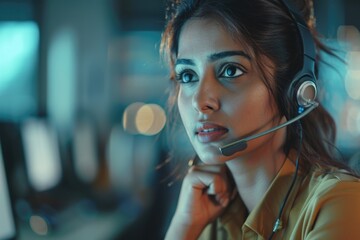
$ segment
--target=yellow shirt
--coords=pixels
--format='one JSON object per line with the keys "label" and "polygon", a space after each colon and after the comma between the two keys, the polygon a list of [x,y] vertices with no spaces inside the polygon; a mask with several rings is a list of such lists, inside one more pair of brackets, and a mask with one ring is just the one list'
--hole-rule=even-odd
{"label": "yellow shirt", "polygon": [[[337,240],[341,239],[348,240],[360,239],[360,180],[339,170],[335,169],[327,172],[319,170],[313,170],[306,174],[299,172],[295,183],[284,208],[281,219],[282,226],[274,235],[272,239],[285,239],[298,240],[302,239],[311,240]],[[207,227],[203,232],[200,239],[217,239],[221,240],[226,239],[268,239],[271,235],[277,217],[286,194],[291,184],[295,170],[295,166],[292,161],[286,160],[276,177],[272,182],[263,199],[249,215],[240,197],[233,200],[224,213],[217,221]]]}

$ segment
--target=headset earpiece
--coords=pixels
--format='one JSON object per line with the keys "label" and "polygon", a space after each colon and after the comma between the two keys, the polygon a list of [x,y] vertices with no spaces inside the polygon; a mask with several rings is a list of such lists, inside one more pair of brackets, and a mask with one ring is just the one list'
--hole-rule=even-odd
{"label": "headset earpiece", "polygon": [[299,78],[295,78],[289,87],[288,95],[291,101],[292,102],[297,104],[295,104],[297,108],[297,109],[302,108],[307,108],[311,106],[314,102],[317,96],[317,88],[314,77],[310,75],[306,74],[308,75],[300,75]]}
{"label": "headset earpiece", "polygon": [[[301,107],[306,108],[312,105],[316,98],[317,94],[317,88],[315,83],[311,80],[306,80],[301,82],[296,91],[296,98],[298,106]],[[304,77],[305,79],[310,77]]]}

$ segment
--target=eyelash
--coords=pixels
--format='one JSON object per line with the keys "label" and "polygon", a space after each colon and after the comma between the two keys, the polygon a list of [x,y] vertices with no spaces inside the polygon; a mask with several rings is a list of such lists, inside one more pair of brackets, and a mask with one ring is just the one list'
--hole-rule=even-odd
{"label": "eyelash", "polygon": [[187,81],[183,81],[184,74],[188,73],[192,75],[192,78],[196,75],[194,71],[193,70],[185,69],[183,70],[181,70],[180,73],[176,74],[175,79],[176,77],[176,81],[183,84],[188,83],[195,82],[195,81],[191,79],[192,80]]}
{"label": "eyelash", "polygon": [[[239,77],[245,74],[246,72],[242,66],[238,66],[240,65],[236,63],[226,63],[225,65],[224,63],[220,69],[221,69],[219,76],[219,77],[228,78],[232,79],[235,78]],[[239,69],[242,73],[235,76],[223,76],[228,69],[232,67],[235,68],[235,74]]]}
{"label": "eyelash", "polygon": [[[224,78],[233,79],[241,76],[246,73],[246,69],[245,71],[244,68],[239,66],[239,64],[235,63],[225,63],[227,64],[223,64],[220,69],[221,69],[220,73],[218,77],[220,78]],[[198,81],[199,80],[194,80],[193,81],[194,75],[196,79],[196,74],[193,70],[187,69],[183,69],[185,70],[181,70],[175,77],[176,81],[182,84],[194,82]],[[223,76],[228,68],[233,67],[236,69],[235,72],[236,73],[239,69],[242,73],[235,76]],[[192,75],[192,78],[188,81],[183,81],[184,74],[188,74],[187,73]]]}

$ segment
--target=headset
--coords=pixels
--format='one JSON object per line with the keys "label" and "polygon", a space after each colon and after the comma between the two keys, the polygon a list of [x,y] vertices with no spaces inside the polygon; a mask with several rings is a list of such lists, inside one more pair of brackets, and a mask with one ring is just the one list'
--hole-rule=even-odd
{"label": "headset", "polygon": [[290,186],[283,200],[272,230],[271,234],[268,239],[271,240],[277,231],[282,228],[282,224],[281,219],[285,205],[292,190],[295,184],[298,173],[299,165],[299,161],[302,143],[302,128],[299,120],[304,117],[316,108],[319,104],[315,101],[317,94],[317,81],[315,73],[315,60],[316,54],[315,47],[315,43],[311,33],[300,13],[289,0],[279,0],[280,3],[286,10],[296,26],[301,44],[303,56],[303,63],[301,68],[295,75],[289,86],[287,93],[290,100],[294,104],[297,109],[298,115],[284,123],[265,131],[235,141],[219,148],[222,155],[226,156],[230,156],[237,152],[245,150],[247,147],[247,142],[265,135],[268,134],[293,123],[297,123],[297,128],[300,140],[296,160],[296,169]]}
{"label": "headset", "polygon": [[288,95],[293,101],[294,99],[298,107],[300,113],[304,108],[307,108],[312,105],[316,98],[317,92],[316,76],[314,72],[315,70],[315,56],[316,58],[315,44],[311,33],[300,13],[297,10],[291,3],[285,0],[280,0],[280,1],[288,11],[289,15],[297,26],[297,30],[299,34],[302,45],[303,57],[303,64],[301,69],[294,77],[289,87],[288,91]]}
{"label": "headset", "polygon": [[235,141],[220,147],[219,150],[223,156],[230,156],[237,152],[245,150],[247,147],[247,142],[254,139],[261,137],[293,123],[304,117],[317,107],[319,104],[315,101],[317,94],[317,81],[315,73],[315,60],[316,56],[315,45],[312,35],[308,27],[298,10],[287,0],[278,0],[288,12],[289,15],[297,27],[297,31],[299,36],[303,55],[303,63],[300,70],[296,73],[288,87],[287,94],[289,99],[296,107],[298,115],[282,124],[267,130]]}
{"label": "headset", "polygon": [[[301,69],[294,77],[288,89],[288,95],[297,105],[299,115],[298,117],[304,114],[303,109],[308,108],[306,111],[311,111],[319,105],[315,101],[317,94],[317,87],[315,71],[315,55],[316,57],[315,44],[312,35],[304,20],[298,10],[291,3],[286,0],[278,0],[282,3],[297,26],[298,33],[302,43],[303,57],[303,65]],[[295,172],[290,186],[279,210],[277,218],[273,227],[272,232],[268,239],[271,240],[276,232],[282,227],[281,217],[288,198],[294,186],[298,174],[299,166],[299,161],[302,144],[302,138],[303,136],[301,123],[297,121],[297,128],[300,139],[297,154]]]}

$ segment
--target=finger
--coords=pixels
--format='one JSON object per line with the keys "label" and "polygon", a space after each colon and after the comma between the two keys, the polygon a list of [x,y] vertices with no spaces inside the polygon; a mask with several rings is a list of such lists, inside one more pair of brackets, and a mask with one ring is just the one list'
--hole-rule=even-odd
{"label": "finger", "polygon": [[230,194],[227,192],[223,192],[225,193],[221,193],[214,195],[210,195],[208,196],[212,197],[217,205],[220,205],[224,207],[229,203],[230,199]]}
{"label": "finger", "polygon": [[[205,171],[215,173],[214,179],[207,189],[206,192],[211,198],[213,203],[222,205],[223,207],[227,206],[230,201],[230,200],[234,199],[234,189],[235,189],[232,182],[231,182],[229,177],[228,172],[227,166],[223,164],[211,165],[206,165],[202,164],[204,165],[196,165],[192,171]],[[225,182],[225,185],[221,184]]]}
{"label": "finger", "polygon": [[217,198],[221,198],[225,195],[229,195],[228,179],[226,174],[222,173],[224,171],[220,171],[220,173],[207,172],[203,171],[198,168],[193,168],[189,173],[187,177],[187,180],[190,185],[191,186],[196,189],[201,190],[202,190],[203,193],[207,193],[209,195],[217,195]]}

